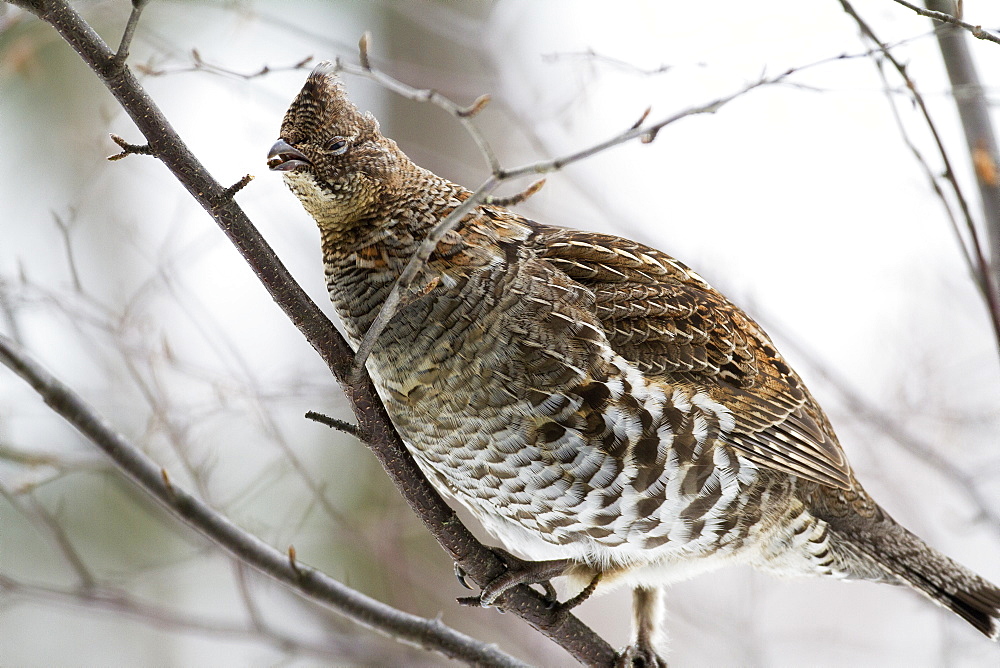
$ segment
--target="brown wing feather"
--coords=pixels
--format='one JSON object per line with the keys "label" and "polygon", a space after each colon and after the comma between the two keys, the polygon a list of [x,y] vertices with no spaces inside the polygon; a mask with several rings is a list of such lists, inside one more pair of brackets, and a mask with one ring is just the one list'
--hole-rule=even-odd
{"label": "brown wing feather", "polygon": [[714,399],[730,409],[737,423],[725,440],[756,463],[828,485],[847,489],[852,486],[852,473],[828,420],[793,370],[787,365],[758,325],[690,269],[670,256],[642,244],[606,235],[531,224],[532,234],[526,242],[535,253],[595,293],[595,311],[614,350],[651,376],[708,387]]}

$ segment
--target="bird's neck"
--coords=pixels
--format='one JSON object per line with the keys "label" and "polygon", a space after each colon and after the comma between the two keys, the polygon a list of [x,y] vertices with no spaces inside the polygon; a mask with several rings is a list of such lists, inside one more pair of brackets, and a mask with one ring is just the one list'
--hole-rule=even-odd
{"label": "bird's neck", "polygon": [[408,259],[427,235],[444,217],[455,206],[469,196],[469,192],[464,188],[411,163],[399,187],[381,194],[375,202],[336,225],[320,225],[325,261],[351,264],[355,261],[365,264],[363,257],[378,251],[390,251],[390,261],[400,252]]}
{"label": "bird's neck", "polygon": [[416,166],[403,182],[404,187],[381,201],[380,205],[348,226],[321,229],[328,290],[333,302],[352,337],[359,331],[363,334],[385,300],[392,286],[430,231],[470,194],[466,189]]}

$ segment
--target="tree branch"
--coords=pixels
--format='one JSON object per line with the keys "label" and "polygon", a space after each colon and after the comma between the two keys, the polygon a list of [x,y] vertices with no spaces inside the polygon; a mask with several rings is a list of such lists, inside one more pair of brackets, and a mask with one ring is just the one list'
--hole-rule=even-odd
{"label": "tree branch", "polygon": [[[392,425],[369,379],[347,382],[354,354],[329,320],[297,284],[246,215],[189,150],[127,66],[117,68],[113,51],[64,0],[11,0],[53,26],[102,81],[147,139],[151,153],[161,160],[232,241],[278,305],[302,333],[338,379],[358,420],[359,431],[408,503],[445,550],[476,583],[483,587],[506,569],[502,561],[472,535],[423,476]],[[613,663],[617,655],[610,645],[572,615],[559,614],[536,592],[521,584],[503,597],[504,609],[517,614],[584,664],[606,666]],[[157,497],[165,492],[164,480],[158,475],[144,475],[136,481]],[[309,571],[309,580],[320,576]],[[286,575],[287,565],[277,570]]]}
{"label": "tree branch", "polygon": [[983,29],[981,25],[976,25],[968,23],[950,14],[943,11],[938,11],[930,8],[926,9],[902,0],[894,0],[896,3],[908,8],[920,15],[928,17],[941,22],[954,25],[963,28],[972,34],[976,38],[1000,44],[1000,36]]}
{"label": "tree branch", "polygon": [[128,57],[130,48],[137,28],[142,11],[149,0],[132,0],[132,9],[125,28],[122,37],[119,47],[114,57],[114,63],[116,67],[123,67]]}
{"label": "tree branch", "polygon": [[135,482],[175,514],[238,558],[311,598],[374,630],[466,662],[496,666],[524,666],[521,662],[493,647],[453,630],[437,620],[430,620],[403,612],[364,595],[319,572],[292,561],[288,556],[241,529],[217,512],[170,481],[163,469],[113,429],[109,422],[72,390],[46,371],[14,341],[0,333],[0,361],[32,386],[48,405],[106,453]]}
{"label": "tree branch", "polygon": [[306,56],[292,65],[273,67],[265,64],[257,70],[249,73],[236,71],[207,62],[202,57],[197,49],[192,49],[191,54],[193,62],[190,66],[173,68],[157,68],[147,64],[134,64],[135,69],[147,76],[161,76],[185,72],[204,72],[232,77],[239,79],[248,80],[265,76],[275,72],[292,71],[296,70],[307,69],[314,56]]}

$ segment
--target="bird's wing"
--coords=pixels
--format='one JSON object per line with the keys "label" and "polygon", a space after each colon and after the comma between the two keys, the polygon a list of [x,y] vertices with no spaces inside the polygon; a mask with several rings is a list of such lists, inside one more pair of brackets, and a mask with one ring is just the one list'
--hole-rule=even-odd
{"label": "bird's wing", "polygon": [[653,378],[707,387],[711,397],[731,410],[736,425],[723,440],[757,464],[827,485],[846,489],[852,487],[852,473],[829,422],[796,373],[786,364],[768,337],[755,322],[690,269],[668,255],[638,243],[612,236],[531,224],[532,232],[526,243],[541,257],[595,294],[595,311],[614,350]]}

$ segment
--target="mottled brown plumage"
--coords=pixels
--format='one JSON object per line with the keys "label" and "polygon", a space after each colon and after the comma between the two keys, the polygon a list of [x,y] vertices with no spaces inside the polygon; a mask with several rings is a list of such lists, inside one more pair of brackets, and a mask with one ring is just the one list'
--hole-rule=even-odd
{"label": "mottled brown plumage", "polygon": [[[416,284],[422,289],[406,301],[381,335],[367,365],[401,435],[432,483],[470,509],[506,546],[548,563],[536,568],[512,563],[511,572],[483,591],[484,603],[496,601],[507,586],[557,572],[575,577],[583,586],[599,574],[602,587],[623,582],[636,590],[636,644],[624,657],[654,663],[659,585],[731,562],[744,562],[781,574],[815,574],[909,585],[996,639],[1000,628],[1000,589],[935,551],[892,520],[860,487],[822,410],[758,325],[688,267],[662,252],[622,238],[542,225],[496,205],[476,207],[437,247]],[[320,227],[329,293],[352,341],[357,343],[364,335],[402,269],[428,231],[470,195],[469,191],[413,164],[380,130],[374,118],[354,108],[328,64],[316,68],[289,110],[269,159]]]}

